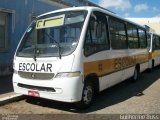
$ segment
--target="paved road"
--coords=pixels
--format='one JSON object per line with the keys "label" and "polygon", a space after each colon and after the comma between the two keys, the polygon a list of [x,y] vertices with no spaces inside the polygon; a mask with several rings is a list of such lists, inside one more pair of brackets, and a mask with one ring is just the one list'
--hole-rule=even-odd
{"label": "paved road", "polygon": [[138,82],[134,83],[129,82],[129,80],[115,86],[111,88],[106,90],[98,95],[95,100],[93,105],[89,109],[80,111],[75,110],[75,108],[73,104],[68,104],[44,99],[27,97],[27,99],[8,104],[0,107],[0,113],[15,114],[73,114],[77,113],[98,114],[149,114],[160,114],[160,67],[157,67],[152,73],[148,73],[146,72],[142,74],[140,79]]}

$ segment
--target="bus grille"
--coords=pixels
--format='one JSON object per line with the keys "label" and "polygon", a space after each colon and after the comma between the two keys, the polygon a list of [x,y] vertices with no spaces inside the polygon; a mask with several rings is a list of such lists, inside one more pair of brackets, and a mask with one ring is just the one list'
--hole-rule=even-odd
{"label": "bus grille", "polygon": [[29,79],[42,80],[50,80],[54,77],[54,73],[39,73],[25,72],[20,71],[17,73],[21,76],[20,77]]}
{"label": "bus grille", "polygon": [[44,91],[52,92],[56,92],[54,88],[44,87],[35,86],[22,84],[18,83],[18,86],[23,88],[35,90]]}

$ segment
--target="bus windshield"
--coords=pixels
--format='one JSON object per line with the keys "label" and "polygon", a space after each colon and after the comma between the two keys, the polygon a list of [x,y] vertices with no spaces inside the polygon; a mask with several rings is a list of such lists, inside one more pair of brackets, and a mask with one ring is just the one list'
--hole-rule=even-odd
{"label": "bus windshield", "polygon": [[34,21],[33,22],[28,28],[25,34],[17,51],[17,56],[22,57],[52,57],[65,56],[71,54],[76,48],[77,47],[81,32],[83,24],[85,20],[86,15],[86,11],[67,11],[69,12],[64,12],[56,13],[44,16],[41,17]]}

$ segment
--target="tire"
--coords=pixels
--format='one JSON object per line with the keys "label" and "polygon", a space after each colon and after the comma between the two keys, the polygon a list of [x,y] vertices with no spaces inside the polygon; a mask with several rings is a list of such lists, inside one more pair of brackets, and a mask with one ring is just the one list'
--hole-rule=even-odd
{"label": "tire", "polygon": [[136,65],[132,79],[132,82],[135,82],[139,80],[140,75],[140,71],[138,67]]}
{"label": "tire", "polygon": [[154,60],[152,60],[151,64],[151,68],[149,68],[149,72],[151,73],[154,69],[155,65],[154,67]]}
{"label": "tire", "polygon": [[152,68],[151,69],[153,70],[155,66],[154,64],[154,60],[152,60]]}
{"label": "tire", "polygon": [[94,90],[93,86],[91,82],[86,82],[84,86],[82,94],[82,98],[80,102],[76,103],[77,110],[78,109],[85,109],[91,106],[92,103],[94,98]]}

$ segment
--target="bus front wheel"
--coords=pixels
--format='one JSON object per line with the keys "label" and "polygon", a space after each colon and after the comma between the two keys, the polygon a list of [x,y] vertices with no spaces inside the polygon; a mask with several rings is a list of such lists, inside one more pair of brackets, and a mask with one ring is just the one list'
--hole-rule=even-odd
{"label": "bus front wheel", "polygon": [[79,109],[83,109],[87,108],[92,104],[94,96],[94,90],[93,86],[91,82],[86,82],[84,86],[82,94],[82,98],[80,102],[76,103],[76,107]]}

